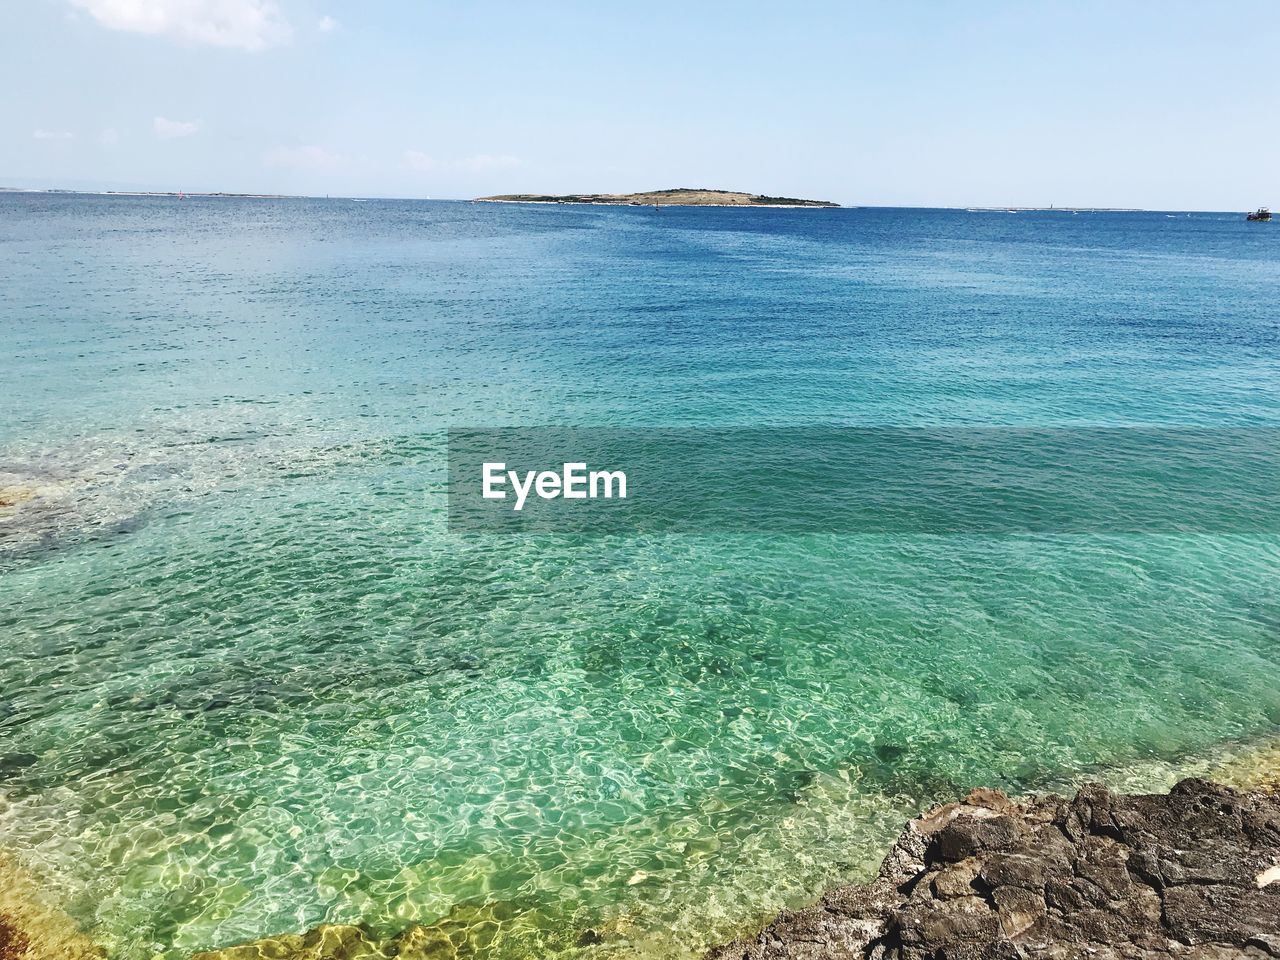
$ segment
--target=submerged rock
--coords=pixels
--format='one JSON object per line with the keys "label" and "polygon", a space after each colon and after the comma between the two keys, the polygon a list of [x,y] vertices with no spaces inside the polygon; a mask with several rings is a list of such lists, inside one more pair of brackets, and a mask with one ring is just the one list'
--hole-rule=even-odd
{"label": "submerged rock", "polygon": [[0,960],[103,960],[103,953],[83,935],[72,919],[42,893],[39,883],[11,860],[0,857]]}
{"label": "submerged rock", "polygon": [[975,791],[963,802],[939,807],[909,823],[870,884],[833,889],[814,907],[783,913],[754,938],[745,938],[712,950],[708,960],[843,960],[848,957],[893,960],[1019,958],[1280,958],[1280,798],[1260,792],[1244,793],[1199,779],[1187,779],[1166,795],[1121,796],[1098,786],[1085,787],[1071,801],[1054,796],[1015,802],[995,791]]}
{"label": "submerged rock", "polygon": [[39,488],[32,485],[14,485],[0,485],[0,516],[7,516],[15,512],[19,505],[34,498],[38,493]]}
{"label": "submerged rock", "polygon": [[[323,924],[303,934],[288,934],[260,939],[247,943],[196,954],[191,960],[367,960],[466,960],[492,955],[492,947],[503,925],[517,918],[520,911],[510,903],[491,902],[480,905],[459,905],[443,918],[429,925],[413,925],[392,936],[380,937],[362,925]],[[548,953],[559,952],[567,943],[558,941],[549,944]]]}
{"label": "submerged rock", "polygon": [[[1166,795],[1124,796],[1090,785],[1070,800],[1054,796],[1015,801],[995,790],[975,790],[962,802],[939,807],[908,823],[871,883],[832,890],[814,907],[784,913],[755,936],[712,949],[707,960],[992,960],[1003,958],[1128,960],[1143,957],[1209,960],[1280,958],[1280,797],[1188,778]],[[380,938],[361,926],[326,924],[303,934],[287,934],[196,955],[192,960],[460,960],[491,955],[499,930],[519,912],[509,903],[459,907],[438,922]],[[614,936],[594,928],[576,932],[558,931],[543,943],[545,955],[584,954],[607,949]]]}
{"label": "submerged rock", "polygon": [[355,960],[359,958],[380,958],[388,955],[364,927],[352,925],[324,924],[304,934],[289,934],[261,939],[250,943],[198,954],[192,960]]}

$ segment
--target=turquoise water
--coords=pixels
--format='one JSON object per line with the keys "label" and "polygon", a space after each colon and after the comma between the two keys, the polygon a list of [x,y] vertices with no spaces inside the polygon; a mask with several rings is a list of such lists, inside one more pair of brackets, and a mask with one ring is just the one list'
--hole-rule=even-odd
{"label": "turquoise water", "polygon": [[445,532],[445,429],[456,425],[1280,426],[1279,233],[1233,215],[582,208],[407,202],[189,200],[0,195],[0,503],[0,778],[2,842],[116,958],[166,957],[329,921],[366,922],[383,932],[448,919],[468,929],[481,956],[683,956],[872,866],[906,814],[980,783],[1020,790],[1178,763],[1280,729],[1280,545],[1268,536],[893,537],[849,535],[481,538]]}

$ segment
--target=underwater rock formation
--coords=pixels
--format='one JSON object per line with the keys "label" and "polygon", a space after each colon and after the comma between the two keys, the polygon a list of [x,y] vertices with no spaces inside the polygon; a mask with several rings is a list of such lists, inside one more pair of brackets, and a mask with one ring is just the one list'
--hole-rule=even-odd
{"label": "underwater rock formation", "polygon": [[0,960],[102,960],[102,952],[86,939],[72,920],[44,896],[37,881],[6,857],[0,859]]}
{"label": "underwater rock formation", "polygon": [[344,924],[323,924],[303,934],[285,934],[195,955],[191,960],[391,960],[460,960],[488,955],[502,924],[512,919],[514,912],[509,904],[489,903],[480,906],[460,905],[443,918],[429,925],[414,925],[391,937],[380,937],[363,926]]}
{"label": "underwater rock formation", "polygon": [[[784,913],[757,935],[712,949],[707,960],[967,960],[1172,957],[1203,960],[1280,958],[1280,798],[1264,791],[1244,792],[1199,779],[1187,779],[1164,795],[1119,796],[1098,785],[1085,787],[1072,800],[1051,796],[1015,801],[994,790],[976,790],[962,802],[943,805],[908,823],[872,883],[834,889],[813,907]],[[343,960],[395,957],[399,960],[484,956],[488,947],[474,936],[490,917],[475,908],[428,927],[415,926],[384,940],[357,926],[323,925],[305,934],[284,935],[197,955],[193,960]],[[601,943],[598,937],[578,938],[579,948]]]}
{"label": "underwater rock formation", "polygon": [[977,790],[964,801],[939,807],[910,822],[871,883],[834,889],[813,907],[783,913],[754,938],[744,938],[711,951],[707,960],[842,960],[849,957],[888,960],[1100,957],[1280,958],[1280,798],[1262,792],[1244,793],[1197,778],[1179,782],[1167,795],[1122,796],[1095,785],[1084,788],[1071,800],[1052,796],[1016,802],[995,791]]}

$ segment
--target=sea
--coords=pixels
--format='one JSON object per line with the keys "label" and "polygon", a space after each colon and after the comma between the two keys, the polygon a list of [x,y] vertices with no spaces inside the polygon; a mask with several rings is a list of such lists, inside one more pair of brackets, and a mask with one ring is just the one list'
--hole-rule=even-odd
{"label": "sea", "polygon": [[1280,427],[1280,228],[1233,213],[595,207],[388,200],[191,198],[0,193],[0,851],[116,960],[162,960],[327,923],[363,924],[377,937],[422,924],[446,932],[462,956],[484,958],[690,958],[835,884],[867,878],[909,816],[982,785],[1008,791],[1065,790],[1085,781],[1162,790],[1186,770],[1280,733],[1280,543],[1274,532],[903,533],[841,530],[490,535],[449,529],[447,431],[460,427],[777,428],[1259,428]]}

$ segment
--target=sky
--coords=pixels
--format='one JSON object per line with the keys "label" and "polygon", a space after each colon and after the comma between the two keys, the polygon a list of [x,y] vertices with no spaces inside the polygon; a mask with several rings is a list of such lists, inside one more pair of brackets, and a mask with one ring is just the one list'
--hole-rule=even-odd
{"label": "sky", "polygon": [[0,10],[0,185],[450,198],[512,192],[616,192],[689,186],[827,199],[850,205],[961,206],[1107,206],[1189,210],[1242,210],[1280,202],[1280,73],[1271,52],[1280,46],[1280,5],[1273,0],[1168,0],[777,2],[690,0],[645,3],[412,0],[5,0]]}

